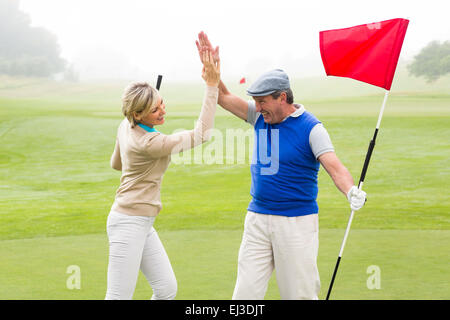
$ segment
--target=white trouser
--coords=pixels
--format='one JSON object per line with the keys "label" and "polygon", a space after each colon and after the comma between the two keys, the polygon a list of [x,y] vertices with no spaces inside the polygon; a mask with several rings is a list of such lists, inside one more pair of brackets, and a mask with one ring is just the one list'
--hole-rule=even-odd
{"label": "white trouser", "polygon": [[168,257],[155,229],[153,227],[155,217],[137,216],[133,216],[111,211],[108,217],[107,224],[107,232],[109,240],[109,263],[108,268],[106,300],[118,299],[123,300],[127,300],[132,299],[138,277],[139,269],[142,271],[153,290],[152,300],[169,300],[175,298],[177,291],[177,282]]}
{"label": "white trouser", "polygon": [[232,300],[260,300],[264,299],[270,277],[274,268],[276,272],[276,278],[282,300],[298,300],[302,299],[317,300],[320,287],[320,280],[317,266],[318,244],[318,214],[313,214],[295,217],[290,217],[247,212],[242,241],[239,252],[237,279]]}

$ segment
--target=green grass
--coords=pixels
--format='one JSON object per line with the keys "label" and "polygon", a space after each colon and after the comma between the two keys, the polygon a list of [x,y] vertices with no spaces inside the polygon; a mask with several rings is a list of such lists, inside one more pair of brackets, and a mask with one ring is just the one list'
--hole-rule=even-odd
{"label": "green grass", "polygon": [[[1,78],[0,85],[0,272],[0,299],[103,299],[106,286],[107,244],[105,224],[121,174],[108,167],[117,127],[120,121],[120,97],[125,83],[93,84],[67,84],[37,79],[17,79]],[[337,299],[448,299],[450,294],[448,286],[449,208],[450,171],[447,164],[450,154],[450,92],[442,89],[450,80],[442,79],[434,86],[421,83],[398,78],[399,87],[390,94],[364,186],[369,198],[367,204],[355,217],[333,296]],[[245,164],[171,164],[163,179],[162,194],[163,209],[155,224],[167,249],[179,282],[178,299],[230,299],[234,285],[237,257],[246,209],[249,201],[250,176],[248,158]],[[372,137],[383,95],[381,90],[359,91],[361,84],[352,84],[354,91],[337,92],[336,86],[343,88],[352,83],[341,78],[310,84],[311,91],[320,84],[328,94],[298,99],[324,123],[330,134],[338,156],[358,181],[368,144]],[[319,177],[320,234],[321,238],[319,263],[324,297],[349,215],[348,203],[322,168]],[[174,85],[166,84],[162,89],[168,112],[166,124],[159,129],[166,134],[180,128],[191,129],[199,113],[203,84]],[[214,126],[224,134],[227,128],[249,129],[248,125],[219,108]],[[82,273],[82,290],[68,290],[65,286],[67,266],[80,265]],[[382,273],[382,289],[369,291],[366,286],[368,265],[379,265]],[[136,288],[135,299],[148,299],[152,292],[142,276]],[[274,277],[272,278],[266,299],[279,299]],[[304,81],[293,81],[301,92],[307,91]],[[233,90],[244,97],[243,87],[230,85]]]}
{"label": "green grass", "polygon": [[[356,229],[351,231],[333,291],[332,299],[395,299],[399,300],[422,299],[448,299],[448,243],[450,239],[450,230],[374,230]],[[0,298],[8,299],[103,299],[106,291],[106,275],[108,256],[108,242],[105,234],[41,238],[35,239],[8,240],[0,242],[0,254],[3,258],[0,267]],[[174,269],[178,283],[177,299],[214,300],[230,300],[233,292],[236,277],[238,252],[242,230],[180,230],[159,232]],[[337,229],[320,229],[320,246],[318,262],[322,285],[320,299],[325,298],[343,232]],[[133,299],[150,299],[152,291],[144,276],[140,274]],[[381,289],[368,289],[366,282],[370,275],[367,271],[368,267],[374,265],[380,268]],[[70,275],[66,271],[71,264],[80,267],[80,289],[68,289],[66,282]],[[266,299],[280,299],[274,275],[269,284]]]}

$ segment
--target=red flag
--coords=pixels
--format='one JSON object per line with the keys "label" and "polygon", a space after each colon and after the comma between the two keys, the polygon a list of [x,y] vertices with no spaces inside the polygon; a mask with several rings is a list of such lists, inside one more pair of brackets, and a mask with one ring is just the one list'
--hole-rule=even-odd
{"label": "red flag", "polygon": [[320,32],[320,47],[321,55],[325,70],[327,75],[346,77],[361,81],[390,90],[395,71],[408,24],[410,20],[398,18],[374,23],[361,25],[348,28],[323,31]]}
{"label": "red flag", "polygon": [[238,83],[243,84],[247,81],[246,80],[244,76],[240,81],[240,82]]}

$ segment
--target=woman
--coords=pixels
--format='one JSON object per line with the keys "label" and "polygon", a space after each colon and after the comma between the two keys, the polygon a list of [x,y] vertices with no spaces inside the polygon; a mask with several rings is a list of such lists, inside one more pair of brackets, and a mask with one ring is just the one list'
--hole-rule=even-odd
{"label": "woman", "polygon": [[202,77],[207,85],[200,115],[194,129],[165,136],[153,127],[164,124],[165,106],[163,100],[158,91],[146,83],[134,83],[125,90],[122,100],[123,104],[122,109],[125,118],[119,125],[115,147],[111,160],[111,167],[122,172],[119,187],[107,221],[107,232],[109,240],[109,258],[106,299],[132,299],[140,268],[144,274],[153,290],[152,299],[174,299],[177,291],[177,282],[169,259],[153,225],[156,217],[162,208],[160,200],[160,188],[163,175],[169,164],[171,154],[192,148],[210,139],[209,132],[213,126],[218,94],[218,86],[220,79],[220,64],[214,61],[211,52],[206,49],[201,52],[203,59]]}

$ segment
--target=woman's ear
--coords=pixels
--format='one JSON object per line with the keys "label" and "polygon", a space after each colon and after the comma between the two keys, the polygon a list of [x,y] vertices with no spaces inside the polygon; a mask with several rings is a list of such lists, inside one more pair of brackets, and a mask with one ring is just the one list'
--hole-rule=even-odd
{"label": "woman's ear", "polygon": [[140,121],[141,121],[142,117],[143,116],[139,113],[133,112],[133,116],[135,120]]}

